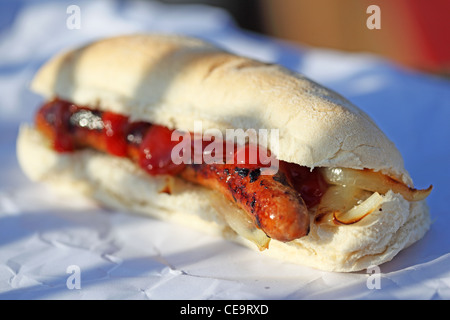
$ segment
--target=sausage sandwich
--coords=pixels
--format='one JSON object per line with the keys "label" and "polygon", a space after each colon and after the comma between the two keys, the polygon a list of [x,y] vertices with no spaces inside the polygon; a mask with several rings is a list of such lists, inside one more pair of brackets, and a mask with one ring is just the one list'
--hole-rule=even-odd
{"label": "sausage sandwich", "polygon": [[[33,125],[25,124],[20,129],[17,145],[18,159],[24,171],[32,180],[45,182],[59,190],[84,193],[106,206],[148,214],[156,218],[180,223],[231,239],[270,256],[324,270],[339,271],[356,271],[388,261],[403,249],[421,238],[429,228],[430,220],[425,199],[433,187],[422,190],[415,189],[399,152],[394,145],[366,114],[341,96],[300,75],[277,65],[264,63],[230,53],[198,39],[178,36],[140,34],[109,38],[57,55],[39,70],[32,83],[32,89],[46,99],[36,112]],[[266,139],[265,145],[248,140],[239,142],[226,136],[229,130],[248,131],[275,130],[277,139]],[[199,121],[202,129],[199,133],[195,126]]]}

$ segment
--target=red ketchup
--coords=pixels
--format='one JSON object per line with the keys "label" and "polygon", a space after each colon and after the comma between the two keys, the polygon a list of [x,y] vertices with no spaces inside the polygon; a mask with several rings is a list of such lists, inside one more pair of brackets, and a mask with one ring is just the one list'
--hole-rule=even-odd
{"label": "red ketchup", "polygon": [[65,101],[59,100],[54,100],[44,105],[36,115],[35,120],[36,123],[43,133],[49,137],[52,141],[54,150],[60,153],[65,152],[73,151],[75,147],[70,130],[70,123],[71,109],[76,107]]}
{"label": "red ketchup", "polygon": [[128,117],[123,116],[115,113],[109,112],[103,112],[102,117],[103,122],[104,126],[104,134],[106,145],[107,152],[113,155],[121,157],[126,157],[128,154],[128,146],[126,138],[126,131],[129,121]]}
{"label": "red ketchup", "polygon": [[172,160],[172,149],[180,142],[171,140],[173,130],[167,128],[159,125],[152,125],[141,143],[139,157],[139,165],[145,170],[152,175],[165,174],[174,175],[178,173],[184,168],[184,164],[175,164]]}

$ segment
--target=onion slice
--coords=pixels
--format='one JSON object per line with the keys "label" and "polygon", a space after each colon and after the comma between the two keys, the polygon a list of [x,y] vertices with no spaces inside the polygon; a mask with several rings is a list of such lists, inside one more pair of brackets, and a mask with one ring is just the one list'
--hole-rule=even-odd
{"label": "onion slice", "polygon": [[420,190],[408,187],[407,185],[389,176],[368,169],[360,170],[345,168],[322,168],[321,171],[323,176],[328,183],[333,185],[354,186],[369,191],[384,194],[390,190],[403,196],[403,198],[409,201],[418,201],[423,200],[429,195],[433,188],[432,184],[426,189]]}
{"label": "onion slice", "polygon": [[320,223],[325,222],[331,223],[334,221],[332,219],[335,212],[344,212],[351,209],[356,203],[355,195],[360,189],[353,187],[348,187],[336,185],[329,187],[322,197],[318,206],[317,207],[316,214],[314,220],[316,223]]}
{"label": "onion slice", "polygon": [[361,201],[370,196],[371,192],[365,191],[359,188],[351,186],[331,185],[322,197],[316,211],[314,221],[317,223],[324,223],[333,224],[333,218],[335,214],[343,213],[351,209]]}
{"label": "onion slice", "polygon": [[341,224],[346,224],[346,225],[355,223],[361,220],[366,216],[373,212],[379,207],[383,200],[383,198],[378,192],[374,192],[372,195],[360,204],[347,211],[344,213],[334,212],[333,215],[334,221],[335,221]]}
{"label": "onion slice", "polygon": [[244,211],[229,201],[223,196],[219,194],[213,194],[211,203],[213,207],[220,213],[232,230],[234,230],[237,234],[250,241],[257,245],[258,249],[262,251],[268,249],[271,238],[266,235],[265,232],[258,228]]}

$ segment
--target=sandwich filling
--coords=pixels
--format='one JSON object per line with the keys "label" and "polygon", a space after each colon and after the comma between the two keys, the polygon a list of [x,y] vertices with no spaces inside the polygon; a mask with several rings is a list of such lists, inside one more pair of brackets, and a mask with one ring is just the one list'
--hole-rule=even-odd
{"label": "sandwich filling", "polygon": [[[173,150],[180,143],[172,139],[174,130],[160,125],[142,121],[132,121],[128,116],[77,105],[67,101],[55,98],[42,106],[36,114],[35,123],[38,130],[49,139],[54,150],[60,153],[70,153],[87,147],[116,156],[128,158],[150,175],[167,175],[177,177],[218,191],[226,200],[236,206],[239,218],[226,219],[234,230],[255,243],[262,249],[267,248],[270,238],[286,242],[308,235],[311,215],[314,223],[328,223],[335,226],[356,223],[379,207],[383,194],[390,190],[399,193],[407,200],[414,201],[425,199],[431,191],[431,186],[425,190],[412,189],[396,179],[368,169],[360,170],[341,168],[309,168],[280,160],[278,169],[271,174],[260,174],[268,166],[257,158],[255,162],[248,161],[250,152],[262,147],[249,144],[241,145],[235,144],[232,152],[224,146],[223,160],[216,163],[198,163],[174,160]],[[194,148],[195,136],[191,133],[187,132],[192,138],[190,154],[193,158],[198,150]],[[202,142],[201,153],[210,152]],[[238,161],[237,156],[244,154],[244,161]],[[161,192],[171,193],[170,186]],[[180,153],[174,156],[183,157]],[[263,150],[269,154],[271,150]]]}

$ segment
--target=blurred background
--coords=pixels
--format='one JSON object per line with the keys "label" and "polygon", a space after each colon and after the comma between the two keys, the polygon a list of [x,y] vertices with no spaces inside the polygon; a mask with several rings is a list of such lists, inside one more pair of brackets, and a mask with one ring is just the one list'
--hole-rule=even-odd
{"label": "blurred background", "polygon": [[[232,15],[240,27],[255,32],[273,36],[309,46],[336,49],[355,52],[369,52],[380,55],[414,69],[448,76],[450,72],[450,0],[287,0],[158,0],[165,3],[201,3],[224,8]],[[380,10],[378,18],[380,29],[368,29],[366,20],[377,18],[372,16],[375,12],[367,12],[367,8],[371,5],[377,5]]]}

